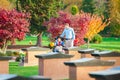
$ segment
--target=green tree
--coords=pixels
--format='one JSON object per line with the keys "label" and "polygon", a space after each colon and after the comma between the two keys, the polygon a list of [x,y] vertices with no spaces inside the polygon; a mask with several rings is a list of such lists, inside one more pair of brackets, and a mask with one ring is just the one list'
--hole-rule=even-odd
{"label": "green tree", "polygon": [[42,34],[46,29],[47,28],[42,25],[44,21],[49,20],[51,17],[56,16],[57,16],[56,12],[57,14],[58,10],[62,8],[62,1],[60,0],[17,0],[16,5],[17,3],[17,9],[21,11],[23,11],[30,12],[31,14],[31,25],[30,30],[32,34],[36,34],[37,36],[37,41],[36,46],[42,46],[41,41],[42,43]]}
{"label": "green tree", "polygon": [[92,13],[94,13],[95,5],[95,1],[93,0],[83,0],[82,3],[81,8],[80,9],[85,12]]}
{"label": "green tree", "polygon": [[96,3],[95,6],[94,13],[98,15],[103,15],[105,11],[106,8],[105,3],[107,1],[103,0],[96,0],[95,3]]}
{"label": "green tree", "polygon": [[[110,17],[109,10],[109,4],[108,0],[95,0],[96,5],[95,3],[94,15],[95,14],[96,14],[100,16],[102,16],[100,15],[104,16],[104,19],[108,19]],[[105,27],[105,29],[99,33],[102,35],[105,36],[106,35],[110,35],[110,27]]]}

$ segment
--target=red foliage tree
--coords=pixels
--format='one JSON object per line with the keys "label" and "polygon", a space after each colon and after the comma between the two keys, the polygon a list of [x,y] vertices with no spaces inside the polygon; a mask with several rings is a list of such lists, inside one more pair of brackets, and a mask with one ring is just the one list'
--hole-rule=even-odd
{"label": "red foliage tree", "polygon": [[15,10],[10,10],[0,9],[0,49],[1,47],[0,51],[1,53],[5,53],[6,51],[7,46],[8,42],[9,42],[14,39],[23,40],[25,36],[25,33],[29,31],[29,27],[28,29],[29,25],[29,21],[30,15],[26,13],[19,12]]}
{"label": "red foliage tree", "polygon": [[71,24],[70,25],[74,30],[76,35],[76,39],[79,41],[77,41],[79,46],[80,45],[86,43],[84,41],[84,37],[87,31],[87,26],[91,17],[89,17],[91,16],[87,14],[82,12],[82,13],[75,15],[70,14],[65,12],[60,11],[59,13],[58,11],[58,17],[54,18],[56,17],[50,19],[49,21],[44,22],[44,25],[47,26],[48,32],[51,33],[53,38],[54,38],[60,34],[61,34],[64,28],[64,24],[67,23]]}

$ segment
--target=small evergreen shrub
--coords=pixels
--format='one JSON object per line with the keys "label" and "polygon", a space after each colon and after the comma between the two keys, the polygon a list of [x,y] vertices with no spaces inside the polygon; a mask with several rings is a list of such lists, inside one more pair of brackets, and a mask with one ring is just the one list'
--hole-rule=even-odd
{"label": "small evergreen shrub", "polygon": [[91,41],[93,43],[101,43],[102,41],[102,36],[100,34],[96,34]]}
{"label": "small evergreen shrub", "polygon": [[73,16],[74,15],[78,13],[79,11],[78,7],[75,5],[74,4],[71,8],[71,12]]}

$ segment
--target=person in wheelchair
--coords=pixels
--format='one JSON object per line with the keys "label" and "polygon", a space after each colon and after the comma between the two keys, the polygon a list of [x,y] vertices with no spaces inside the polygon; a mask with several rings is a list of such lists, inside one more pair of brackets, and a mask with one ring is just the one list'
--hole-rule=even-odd
{"label": "person in wheelchair", "polygon": [[64,52],[63,49],[64,45],[64,41],[61,39],[62,38],[58,36],[55,41],[54,45],[55,45],[53,49],[53,52]]}

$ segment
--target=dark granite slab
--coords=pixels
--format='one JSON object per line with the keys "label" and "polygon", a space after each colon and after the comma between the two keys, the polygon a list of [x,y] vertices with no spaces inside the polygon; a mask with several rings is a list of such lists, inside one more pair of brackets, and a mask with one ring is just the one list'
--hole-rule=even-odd
{"label": "dark granite slab", "polygon": [[119,52],[107,51],[102,51],[98,52],[95,52],[91,54],[92,56],[99,57],[116,57],[120,56],[120,53]]}
{"label": "dark granite slab", "polygon": [[30,78],[33,80],[50,80],[52,79],[47,77],[41,76],[35,75],[37,76],[31,76]]}
{"label": "dark granite slab", "polygon": [[24,48],[20,50],[27,51],[39,51],[42,50],[40,51],[50,50],[50,48],[46,48],[38,47],[30,47],[28,48]]}
{"label": "dark granite slab", "polygon": [[81,49],[77,51],[82,54],[88,54],[89,52],[89,54],[94,52],[95,49]]}
{"label": "dark granite slab", "polygon": [[116,67],[114,67],[110,69],[99,71],[91,72],[89,73],[90,77],[96,78],[96,80],[120,80],[120,66]]}
{"label": "dark granite slab", "polygon": [[72,66],[107,66],[114,65],[115,61],[114,60],[112,61],[104,61],[99,59],[91,58],[81,58],[81,59],[67,62],[64,62],[65,65]]}
{"label": "dark granite slab", "polygon": [[0,60],[9,60],[13,58],[9,56],[0,56]]}
{"label": "dark granite slab", "polygon": [[0,80],[50,80],[52,79],[41,76],[37,76],[27,77],[20,76],[13,74],[0,74]]}
{"label": "dark granite slab", "polygon": [[72,55],[65,54],[58,52],[49,52],[49,53],[37,55],[34,56],[37,58],[47,59],[60,58],[70,58],[74,56]]}

